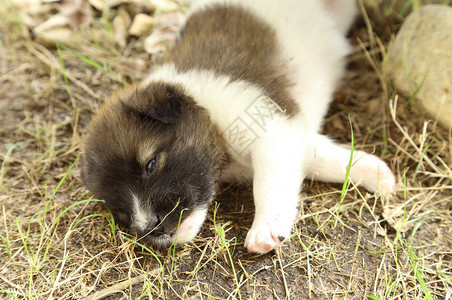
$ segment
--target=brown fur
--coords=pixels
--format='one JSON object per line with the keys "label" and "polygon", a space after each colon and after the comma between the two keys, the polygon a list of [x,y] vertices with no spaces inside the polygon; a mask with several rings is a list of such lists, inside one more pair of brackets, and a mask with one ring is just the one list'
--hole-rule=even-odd
{"label": "brown fur", "polygon": [[[185,217],[199,206],[207,206],[214,195],[221,175],[221,170],[228,161],[223,140],[217,129],[210,120],[207,112],[186,95],[181,87],[157,82],[143,87],[136,85],[117,92],[100,109],[98,113],[93,119],[84,140],[84,152],[82,168],[82,177],[89,190],[98,198],[105,200],[119,222],[131,227],[139,235],[145,235],[150,231],[141,232],[133,227],[131,192],[140,199],[142,207],[157,214],[158,220],[163,220],[159,227],[146,237],[147,241],[154,246],[167,246],[169,241],[159,237],[169,236],[175,231],[181,214]],[[157,166],[152,174],[146,174],[146,164],[154,155],[158,155]]]}
{"label": "brown fur", "polygon": [[274,30],[267,24],[260,20],[252,14],[240,8],[215,4],[204,10],[192,14],[181,32],[180,38],[172,52],[170,59],[180,71],[186,71],[194,69],[212,70],[219,74],[231,76],[233,80],[246,80],[264,89],[268,96],[283,109],[289,117],[298,113],[299,109],[297,105],[287,92],[290,82],[282,72],[287,69],[282,61],[276,61],[279,51]]}
{"label": "brown fur", "polygon": [[[92,121],[84,142],[82,177],[89,190],[97,197],[104,200],[118,220],[146,239],[149,244],[160,247],[168,245],[177,227],[180,217],[186,217],[199,208],[207,207],[214,196],[222,173],[229,161],[224,139],[210,118],[208,112],[187,95],[182,86],[155,81],[145,85],[135,85],[118,92],[102,107]],[[230,6],[215,5],[191,16],[182,31],[180,39],[169,57],[180,71],[199,69],[209,70],[218,74],[230,76],[232,80],[245,80],[261,88],[290,116],[294,116],[299,109],[287,92],[290,83],[282,72],[286,70],[283,62],[278,60],[278,49],[275,33],[270,26],[242,9]],[[147,164],[152,161],[157,165],[148,173]],[[141,212],[138,217],[137,204]]]}

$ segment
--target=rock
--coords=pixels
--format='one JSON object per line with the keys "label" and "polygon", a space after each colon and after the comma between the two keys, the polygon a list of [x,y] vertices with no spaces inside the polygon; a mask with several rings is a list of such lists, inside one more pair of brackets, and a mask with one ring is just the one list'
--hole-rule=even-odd
{"label": "rock", "polygon": [[389,50],[386,70],[389,78],[397,90],[407,96],[414,96],[434,119],[448,128],[452,127],[452,7],[440,5],[427,5],[415,11],[408,16],[397,35],[393,44]]}

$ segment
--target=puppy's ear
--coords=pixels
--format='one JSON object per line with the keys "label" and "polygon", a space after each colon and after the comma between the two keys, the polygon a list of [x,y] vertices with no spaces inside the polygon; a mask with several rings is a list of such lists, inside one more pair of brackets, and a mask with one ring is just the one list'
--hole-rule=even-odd
{"label": "puppy's ear", "polygon": [[169,97],[163,100],[154,107],[149,110],[148,117],[149,117],[164,123],[173,123],[177,121],[181,113],[181,104],[182,106],[181,100],[178,95],[169,95]]}

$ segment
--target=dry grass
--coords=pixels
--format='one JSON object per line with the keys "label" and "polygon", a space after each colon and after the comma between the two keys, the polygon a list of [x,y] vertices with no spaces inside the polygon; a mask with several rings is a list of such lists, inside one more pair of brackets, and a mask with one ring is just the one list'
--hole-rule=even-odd
{"label": "dry grass", "polygon": [[[246,253],[243,242],[253,214],[250,186],[225,186],[201,232],[192,244],[158,253],[140,245],[118,229],[106,208],[87,193],[80,179],[77,161],[80,151],[80,139],[91,115],[109,94],[123,85],[143,78],[146,70],[136,71],[141,59],[150,65],[154,62],[142,51],[142,39],[131,40],[125,52],[117,51],[111,33],[98,15],[92,27],[76,34],[77,44],[68,48],[45,47],[36,42],[8,3],[2,1],[0,9],[0,134],[1,139],[0,208],[0,297],[15,299],[82,299],[174,298],[193,299],[270,299],[364,299],[450,299],[452,291],[452,143],[451,132],[428,120],[416,105],[395,94],[387,83],[383,66],[386,46],[398,20],[391,19],[391,26],[377,29],[378,35],[369,27],[373,20],[361,22],[354,28],[352,38],[356,46],[344,87],[337,95],[326,121],[325,132],[343,142],[351,141],[349,119],[353,127],[355,147],[383,157],[394,171],[399,182],[397,195],[391,199],[372,195],[351,185],[340,205],[341,186],[305,181],[305,200],[292,237],[283,247],[267,255],[257,256]],[[75,51],[90,60],[84,60]]]}

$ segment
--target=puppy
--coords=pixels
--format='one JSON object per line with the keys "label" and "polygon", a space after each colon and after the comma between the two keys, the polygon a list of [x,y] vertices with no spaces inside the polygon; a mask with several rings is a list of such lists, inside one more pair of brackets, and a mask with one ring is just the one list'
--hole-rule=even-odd
{"label": "puppy", "polygon": [[[354,0],[214,0],[199,2],[193,6],[167,61],[141,83],[119,91],[104,104],[92,121],[84,140],[82,176],[87,188],[97,197],[103,199],[118,221],[128,227],[150,245],[160,247],[188,242],[194,238],[204,221],[209,205],[214,198],[220,181],[252,180],[255,206],[255,217],[244,243],[249,252],[265,253],[278,246],[290,235],[292,225],[297,216],[301,187],[304,177],[333,182],[344,182],[351,151],[318,133],[333,93],[344,73],[345,59],[351,49],[345,37],[357,11]],[[387,165],[378,158],[360,151],[354,151],[354,159],[350,174],[350,179],[372,192],[391,193],[395,192],[395,179]]]}

